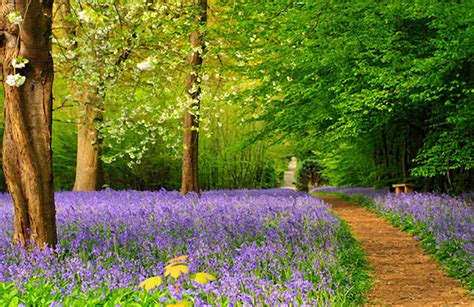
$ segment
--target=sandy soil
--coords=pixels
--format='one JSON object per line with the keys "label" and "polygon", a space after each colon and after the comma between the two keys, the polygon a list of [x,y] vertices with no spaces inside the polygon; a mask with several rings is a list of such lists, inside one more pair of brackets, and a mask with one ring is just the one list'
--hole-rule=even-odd
{"label": "sandy soil", "polygon": [[446,306],[461,305],[474,306],[474,300],[468,297],[467,290],[460,288],[460,283],[446,274],[430,256],[426,254],[415,239],[409,235],[402,232],[375,214],[370,212],[365,208],[349,202],[342,201],[333,196],[320,197],[332,205],[335,212],[350,225],[356,238],[361,242],[366,252],[369,265],[373,269],[374,285],[368,296],[368,305],[429,306]]}

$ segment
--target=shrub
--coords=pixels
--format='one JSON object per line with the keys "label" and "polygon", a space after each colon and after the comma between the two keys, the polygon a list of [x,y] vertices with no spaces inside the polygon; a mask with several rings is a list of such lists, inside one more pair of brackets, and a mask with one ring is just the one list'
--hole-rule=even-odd
{"label": "shrub", "polygon": [[320,186],[322,182],[322,177],[321,175],[322,167],[318,161],[314,159],[307,159],[302,162],[301,167],[297,170],[296,181],[296,186],[298,190],[303,191],[308,191],[309,186],[314,187]]}

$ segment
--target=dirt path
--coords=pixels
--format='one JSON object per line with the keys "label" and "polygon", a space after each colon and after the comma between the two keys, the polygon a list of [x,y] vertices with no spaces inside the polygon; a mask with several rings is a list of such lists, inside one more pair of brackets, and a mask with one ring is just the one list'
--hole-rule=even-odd
{"label": "dirt path", "polygon": [[296,188],[293,182],[294,182],[295,178],[295,173],[297,165],[297,159],[294,157],[292,157],[290,162],[288,166],[288,172],[287,170],[284,174],[284,186],[283,184],[282,188],[292,189],[295,190]]}
{"label": "dirt path", "polygon": [[378,305],[444,306],[463,305],[474,306],[474,300],[467,297],[467,290],[462,289],[457,281],[449,277],[436,263],[430,256],[426,254],[413,238],[397,229],[381,218],[370,212],[365,208],[352,203],[342,201],[332,196],[320,197],[332,205],[335,212],[350,225],[356,238],[361,242],[366,252],[369,264],[374,272],[374,286],[368,296],[368,303]]}

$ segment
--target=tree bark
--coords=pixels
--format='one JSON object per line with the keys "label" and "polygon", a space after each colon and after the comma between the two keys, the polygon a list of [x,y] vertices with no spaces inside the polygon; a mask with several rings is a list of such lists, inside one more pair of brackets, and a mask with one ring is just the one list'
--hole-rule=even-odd
{"label": "tree bark", "polygon": [[387,141],[387,135],[385,129],[382,129],[382,133],[383,157],[383,164],[386,175],[386,176],[390,176],[389,173],[389,153]]}
{"label": "tree bark", "polygon": [[[188,75],[186,81],[186,90],[190,98],[191,102],[185,109],[184,114],[184,127],[183,148],[182,171],[182,177],[181,196],[190,192],[194,192],[200,195],[198,164],[199,115],[201,87],[201,83],[199,77],[199,72],[202,65],[205,46],[203,38],[203,34],[199,29],[192,32],[190,39],[193,50],[188,60],[191,67],[191,71]],[[195,0],[194,6],[199,9],[199,13],[195,21],[200,26],[206,25],[207,19],[207,0]]]}
{"label": "tree bark", "polygon": [[[102,115],[103,111],[94,94],[96,90],[84,84],[70,83],[73,95],[79,103],[80,114],[78,118],[78,136],[76,164],[76,176],[73,191],[93,191],[101,189],[104,183],[102,162],[101,161],[102,141],[99,136],[98,123],[102,121]],[[62,25],[62,35],[73,38],[76,34],[77,25],[69,19],[72,17],[71,8],[71,4],[69,0],[59,0],[56,9],[59,13],[57,17],[57,23]],[[77,42],[73,46],[69,46],[71,51],[77,48]]]}
{"label": "tree bark", "polygon": [[[8,188],[14,204],[14,242],[26,247],[30,244],[35,244],[40,248],[55,246],[57,242],[56,223],[56,215],[54,201],[54,187],[52,169],[52,153],[51,144],[53,65],[51,54],[51,27],[52,1],[28,0],[8,1],[2,0],[0,7],[0,26],[1,40],[0,61],[3,73],[5,127],[2,152],[3,156],[3,168]],[[19,73],[27,78],[25,83],[18,87],[6,84],[7,76]],[[23,19],[20,26],[12,24],[5,16],[13,11],[18,11]],[[12,60],[20,55],[30,61],[25,68],[13,68]]]}
{"label": "tree bark", "polygon": [[93,191],[101,189],[104,183],[103,168],[101,159],[102,145],[102,141],[99,135],[97,125],[102,119],[102,110],[94,110],[95,102],[82,105],[83,113],[79,120],[78,127],[78,139],[76,165],[76,176],[73,191]]}
{"label": "tree bark", "polygon": [[409,176],[409,163],[408,150],[408,146],[406,138],[406,135],[405,138],[403,142],[402,157],[402,168],[403,178],[405,181],[408,180]]}

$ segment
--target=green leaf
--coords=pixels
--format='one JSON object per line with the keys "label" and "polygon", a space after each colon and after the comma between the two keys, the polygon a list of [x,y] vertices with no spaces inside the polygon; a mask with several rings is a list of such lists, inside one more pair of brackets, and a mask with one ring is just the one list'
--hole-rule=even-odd
{"label": "green leaf", "polygon": [[19,304],[19,299],[16,295],[10,302],[8,306],[9,307],[17,307]]}

